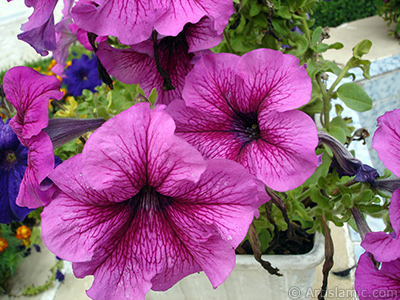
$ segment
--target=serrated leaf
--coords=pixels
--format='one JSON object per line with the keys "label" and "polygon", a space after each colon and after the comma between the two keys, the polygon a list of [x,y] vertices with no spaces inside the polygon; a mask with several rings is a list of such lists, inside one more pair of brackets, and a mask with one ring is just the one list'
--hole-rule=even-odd
{"label": "serrated leaf", "polygon": [[337,92],[337,96],[350,108],[356,111],[361,112],[369,110],[372,108],[373,101],[365,91],[362,87],[355,83],[345,83],[338,88]]}

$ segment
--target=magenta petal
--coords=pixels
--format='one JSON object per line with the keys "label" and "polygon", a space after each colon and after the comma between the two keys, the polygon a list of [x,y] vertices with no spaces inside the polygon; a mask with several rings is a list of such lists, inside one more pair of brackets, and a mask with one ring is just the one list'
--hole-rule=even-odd
{"label": "magenta petal", "polygon": [[235,99],[245,97],[242,89],[243,81],[235,75],[235,69],[240,57],[229,53],[221,53],[217,55],[213,54],[205,55],[196,63],[191,72],[187,75],[184,87],[182,93],[182,97],[185,101],[186,105],[197,108],[207,114],[220,115],[226,115],[231,116],[233,113],[232,109],[239,110],[235,105]]}
{"label": "magenta petal", "polygon": [[[190,60],[193,55],[186,53],[182,56],[175,53],[171,55],[161,52],[160,57],[162,64],[170,76],[173,85],[176,90],[163,90],[163,77],[158,73],[155,62],[153,57],[130,49],[117,49],[113,48],[104,42],[99,44],[97,55],[109,74],[122,82],[130,84],[139,84],[147,97],[155,87],[157,91],[157,104],[168,104],[174,99],[179,98],[184,84],[185,76],[192,67]],[[172,59],[172,61],[164,61],[163,57]],[[176,57],[181,59],[175,61]]]}
{"label": "magenta petal", "polygon": [[382,264],[380,269],[378,269],[374,266],[369,253],[365,253],[360,257],[355,275],[355,289],[360,300],[378,299],[381,300],[385,299],[398,300],[400,293],[400,260],[396,260]]}
{"label": "magenta petal", "polygon": [[[130,213],[130,209],[123,205],[115,204],[107,199],[107,195],[97,193],[90,188],[81,175],[81,155],[79,154],[59,165],[50,175],[50,178],[61,188],[68,193],[59,191],[51,202],[44,209],[42,215],[42,233],[44,241],[48,247],[61,258],[76,262],[79,262],[91,260],[96,253],[93,243],[100,248],[99,252],[103,255],[101,249],[112,245],[107,245],[112,238],[118,239],[126,228],[123,222],[128,214]],[[119,195],[123,195],[123,190]]]}
{"label": "magenta petal", "polygon": [[[217,228],[222,238],[235,248],[241,243],[247,233],[249,224],[253,221],[254,212],[258,210],[259,206],[269,200],[269,198],[266,193],[260,194],[259,190],[264,188],[263,184],[250,175],[244,167],[237,163],[230,160],[220,159],[207,160],[207,168],[197,183],[189,182],[179,186],[173,193],[169,191],[169,195],[174,198],[180,207],[180,212],[182,212],[187,216],[192,216],[198,223],[200,219],[205,224],[214,224]],[[160,189],[160,193],[167,195],[168,191],[164,191]]]}
{"label": "magenta petal", "polygon": [[40,134],[28,140],[27,148],[29,148],[28,157],[28,165],[21,183],[19,193],[17,197],[16,203],[20,206],[31,208],[35,208],[43,206],[50,202],[51,196],[54,191],[51,186],[41,187],[41,183],[54,168],[54,160],[53,147],[50,139],[46,133],[42,132]]}
{"label": "magenta petal", "polygon": [[377,152],[379,157],[382,161],[386,168],[393,172],[397,177],[400,177],[400,110],[398,109],[386,113],[377,120],[378,124],[378,128],[375,133],[373,137],[373,147]]}
{"label": "magenta petal", "polygon": [[228,0],[213,1],[205,0],[186,0],[182,1],[170,0],[166,1],[164,0],[164,10],[160,10],[157,16],[154,27],[161,34],[167,36],[176,36],[188,22],[194,24],[207,15],[214,23],[214,28],[218,34],[221,34],[228,22],[230,17],[234,12],[233,3]]}
{"label": "magenta petal", "polygon": [[118,37],[120,42],[127,45],[136,44],[148,39],[151,35],[153,28],[154,20],[157,8],[161,8],[153,1],[141,1],[101,0],[97,0],[96,3],[85,0],[80,0],[72,9],[72,15],[77,25],[86,31],[95,33],[99,36],[107,36],[109,35]]}
{"label": "magenta petal", "polygon": [[[246,89],[245,93],[247,98],[243,98],[238,98],[238,105],[242,112],[249,107],[258,107],[259,110],[264,109],[283,111],[294,109],[306,104],[310,101],[311,97],[312,86],[311,81],[304,66],[299,66],[299,62],[298,58],[292,55],[285,55],[279,51],[275,51],[270,49],[259,49],[244,54],[238,62],[236,72],[244,81]],[[245,99],[245,103],[240,101]]]}
{"label": "magenta petal", "polygon": [[260,138],[252,141],[244,141],[245,135],[235,132],[234,126],[235,122],[234,117],[225,116],[214,112],[212,106],[209,112],[205,112],[207,107],[203,107],[203,111],[184,106],[183,101],[176,100],[168,106],[167,110],[177,122],[176,134],[184,139],[194,146],[208,158],[226,158],[237,161],[243,165],[253,174],[271,188],[281,191],[292,189],[302,184],[315,170],[318,164],[318,159],[314,151],[318,143],[317,130],[313,121],[305,114],[299,111],[280,112],[264,110],[258,117],[260,131]]}
{"label": "magenta petal", "polygon": [[223,38],[222,34],[218,34],[213,27],[213,23],[211,19],[207,17],[203,17],[198,23],[194,24],[189,23],[185,25],[184,29],[187,41],[189,47],[188,51],[193,53],[194,52],[201,51],[212,48],[217,45],[221,42]]}
{"label": "magenta petal", "polygon": [[194,146],[207,158],[226,158],[236,161],[242,148],[242,143],[236,139],[236,135],[231,130],[230,122],[229,124],[223,116],[205,113],[199,110],[186,106],[183,100],[176,100],[166,107],[166,111],[174,118],[176,125],[176,134]]}
{"label": "magenta petal", "polygon": [[[149,103],[139,103],[106,122],[91,135],[83,151],[83,172],[90,182],[92,186],[100,190],[109,189],[118,189],[122,186],[132,186],[132,194],[136,193],[138,189],[147,184],[156,188],[160,186],[172,185],[175,181],[185,179],[197,181],[204,168],[204,161],[199,152],[187,143],[174,135],[175,125],[171,117],[163,111],[163,105],[150,110]],[[121,133],[115,128],[124,128]]]}
{"label": "magenta petal", "polygon": [[248,170],[262,180],[265,184],[273,189],[280,191],[284,191],[292,189],[302,184],[309,177],[313,174],[318,164],[318,159],[315,153],[315,149],[318,143],[317,130],[315,124],[311,118],[304,113],[299,111],[275,112],[265,110],[261,112],[258,119],[261,132],[261,138],[250,144],[244,147],[242,151],[239,155],[237,161],[244,165]]}
{"label": "magenta petal", "polygon": [[14,131],[18,136],[22,143],[26,146],[24,140],[28,139],[40,133],[41,130],[47,126],[48,122],[48,103],[49,99],[61,99],[63,93],[59,90],[61,83],[55,76],[46,76],[41,74],[34,70],[27,67],[14,67],[7,72],[4,76],[4,89],[7,99],[13,104],[17,111],[17,113],[13,118],[10,123]]}
{"label": "magenta petal", "polygon": [[393,194],[391,199],[391,203],[389,209],[389,215],[392,227],[395,231],[389,234],[382,232],[371,232],[367,234],[364,240],[361,244],[363,248],[374,255],[375,259],[381,262],[386,262],[394,260],[400,258],[400,254],[398,250],[400,247],[400,239],[398,235],[400,231],[400,189],[397,189]]}

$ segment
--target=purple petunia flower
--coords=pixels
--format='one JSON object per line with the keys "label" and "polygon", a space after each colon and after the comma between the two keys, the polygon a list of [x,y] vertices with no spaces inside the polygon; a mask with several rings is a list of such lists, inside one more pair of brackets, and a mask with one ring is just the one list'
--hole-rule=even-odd
{"label": "purple petunia flower", "polygon": [[174,117],[177,125],[176,134],[189,142],[208,158],[226,158],[239,162],[268,186],[276,190],[283,191],[295,188],[304,182],[316,169],[318,161],[315,151],[318,141],[316,126],[310,117],[302,112],[294,110],[309,101],[311,93],[311,81],[304,67],[299,67],[299,61],[296,57],[268,49],[260,49],[245,54],[241,57],[231,54],[212,54],[203,56],[187,76],[182,94],[184,101],[178,100],[171,103],[166,110]]}
{"label": "purple petunia flower", "polygon": [[95,87],[100,86],[102,83],[98,73],[98,63],[96,57],[90,58],[84,54],[83,54],[80,59],[73,59],[71,64],[65,71],[66,78],[63,78],[63,83],[67,85],[67,89],[69,94],[73,96],[81,96],[84,89],[87,89],[93,92],[96,92]]}
{"label": "purple petunia flower", "polygon": [[[397,176],[400,176],[400,158],[399,154],[400,144],[400,110],[395,110],[387,112],[377,120],[379,128],[376,131],[373,137],[373,147],[377,152],[379,157],[387,168]],[[398,250],[400,246],[400,239],[398,235],[400,234],[400,190],[398,189],[393,192],[389,209],[389,215],[391,224],[394,232],[387,234],[384,232],[372,232],[366,235],[365,239],[361,244],[368,252],[372,253],[377,260],[381,262],[387,262],[400,258],[400,254]]]}
{"label": "purple petunia flower", "polygon": [[142,1],[134,0],[130,1],[112,0],[100,0],[94,1],[80,0],[72,10],[72,16],[79,27],[89,32],[93,32],[99,36],[116,36],[120,42],[127,45],[137,44],[149,39],[154,28],[160,35],[167,36],[176,36],[182,31],[185,24],[190,23],[194,24],[200,21],[204,17],[208,17],[212,20],[214,28],[220,35],[234,12],[232,0],[209,1],[211,0],[187,0],[183,1],[169,0],[154,1],[156,0]]}
{"label": "purple petunia flower", "polygon": [[16,200],[21,182],[25,172],[27,165],[28,148],[22,146],[17,137],[8,124],[8,120],[5,124],[0,119],[0,223],[9,223],[12,221],[22,221],[32,210],[25,207],[21,207],[16,204]]}
{"label": "purple petunia flower", "polygon": [[43,130],[48,124],[48,103],[49,99],[61,99],[63,94],[59,89],[61,84],[55,76],[46,76],[41,74],[34,70],[27,67],[14,67],[8,71],[4,76],[4,84],[3,86],[6,97],[15,107],[17,114],[10,120],[10,125],[23,145],[29,148],[28,157],[28,165],[21,183],[17,200],[18,206],[25,206],[29,208],[37,208],[49,202],[52,191],[51,185],[39,185],[46,179],[47,175],[54,167],[55,162],[52,143],[48,135]]}
{"label": "purple petunia flower", "polygon": [[18,35],[18,39],[25,41],[33,47],[37,52],[43,56],[47,55],[49,50],[56,50],[56,40],[54,24],[54,16],[53,12],[58,0],[25,0],[26,7],[33,7],[34,10],[27,23],[24,23],[21,27],[23,32]]}
{"label": "purple petunia flower", "polygon": [[383,263],[379,269],[374,264],[369,253],[365,253],[360,257],[355,275],[355,289],[360,300],[375,299],[384,300],[382,299],[392,300],[396,300],[400,298],[400,261],[399,259],[392,261]]}
{"label": "purple petunia flower", "polygon": [[167,91],[163,89],[163,78],[157,70],[154,58],[153,41],[151,40],[132,46],[131,49],[117,49],[113,48],[106,43],[99,44],[97,54],[100,60],[108,73],[125,83],[134,84],[139,83],[146,95],[150,94],[152,89],[156,87],[158,96],[157,101],[158,104],[168,104],[173,100],[181,97],[181,93],[184,85],[185,76],[193,67],[192,61],[196,54],[212,53],[208,49],[217,45],[222,39],[222,35],[216,33],[213,27],[212,21],[208,18],[203,18],[198,24],[187,24],[184,28],[182,32],[175,37],[171,36],[165,37],[159,40],[159,55],[161,65],[168,74],[175,89]]}
{"label": "purple petunia flower", "polygon": [[105,123],[91,135],[82,152],[57,167],[49,176],[60,189],[50,204],[45,207],[42,216],[43,239],[50,250],[59,257],[73,262],[74,274],[80,278],[93,274],[95,279],[87,294],[93,299],[143,299],[150,289],[161,291],[169,288],[186,275],[204,270],[214,287],[222,283],[233,269],[235,262],[235,249],[245,236],[259,205],[268,199],[259,196],[260,185],[240,164],[227,160],[212,160],[205,162],[200,153],[186,142],[174,135],[175,124],[171,118],[160,105],[150,111],[149,103],[138,103]]}

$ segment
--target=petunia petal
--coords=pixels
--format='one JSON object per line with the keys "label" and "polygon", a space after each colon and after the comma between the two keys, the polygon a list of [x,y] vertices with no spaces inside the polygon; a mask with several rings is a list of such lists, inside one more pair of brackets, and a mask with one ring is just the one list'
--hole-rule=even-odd
{"label": "petunia petal", "polygon": [[250,110],[262,110],[266,109],[270,110],[285,111],[297,108],[308,103],[311,98],[311,94],[312,86],[311,81],[304,66],[299,67],[299,61],[297,57],[290,55],[285,55],[279,51],[275,51],[270,49],[259,49],[247,53],[242,56],[238,62],[236,72],[244,81],[246,98],[236,98],[238,107],[240,111],[244,111],[250,108]]}
{"label": "petunia petal", "polygon": [[400,240],[399,236],[400,230],[400,189],[397,189],[393,194],[391,199],[391,203],[389,209],[389,215],[392,227],[395,231],[389,234],[382,232],[371,232],[367,234],[364,240],[361,244],[364,249],[373,254],[376,259],[381,262],[386,262],[394,260],[400,258],[400,254],[398,250],[400,246]]}
{"label": "petunia petal", "polygon": [[400,291],[400,287],[399,283],[400,277],[400,260],[396,260],[382,264],[381,268],[377,269],[372,261],[369,253],[365,253],[360,257],[355,275],[355,289],[360,300],[375,299],[383,300],[388,299],[395,300],[399,299]]}
{"label": "petunia petal", "polygon": [[379,157],[385,166],[391,171],[398,177],[400,177],[400,151],[399,153],[400,145],[400,109],[387,112],[377,120],[378,124],[378,128],[375,133],[372,140],[373,144],[373,148],[377,151]]}
{"label": "petunia petal", "polygon": [[55,76],[45,76],[30,68],[26,67],[14,67],[8,71],[4,76],[4,89],[7,99],[13,104],[18,113],[11,120],[10,125],[21,141],[25,145],[25,140],[39,134],[40,131],[47,126],[48,120],[48,103],[49,99],[54,99],[59,100],[64,94],[59,90],[61,83]]}
{"label": "petunia petal", "polygon": [[54,168],[54,160],[53,147],[50,139],[46,133],[42,132],[40,134],[28,140],[28,144],[27,145],[29,149],[28,156],[28,165],[21,183],[18,196],[16,202],[18,205],[30,208],[35,208],[40,207],[50,202],[52,194],[54,190],[52,187],[41,188],[41,183]]}
{"label": "petunia petal", "polygon": [[[175,125],[171,117],[163,111],[164,106],[158,106],[150,111],[149,103],[138,103],[107,122],[94,132],[87,142],[83,151],[83,172],[93,187],[102,190],[109,188],[113,190],[123,186],[129,186],[131,194],[136,194],[138,190],[147,184],[151,186],[156,187],[173,184],[174,180],[186,179],[196,181],[204,170],[205,166],[204,161],[199,152],[187,143],[174,135]],[[124,132],[118,132],[114,128],[123,128]],[[176,153],[181,153],[177,157]]]}
{"label": "petunia petal", "polygon": [[315,154],[315,149],[318,143],[317,130],[315,124],[312,119],[302,112],[298,111],[277,112],[264,110],[259,116],[258,120],[261,132],[261,138],[244,147],[240,153],[237,160],[239,162],[271,188],[280,191],[284,191],[292,189],[302,184],[306,179],[312,175],[317,167],[318,160]]}
{"label": "petunia petal", "polygon": [[207,158],[225,158],[233,160],[236,160],[242,148],[242,143],[236,139],[236,135],[231,130],[231,125],[223,116],[204,113],[200,110],[185,106],[184,100],[176,100],[166,107],[166,111],[174,118],[176,125],[176,134],[194,146]]}
{"label": "petunia petal", "polygon": [[72,9],[72,16],[78,26],[86,31],[95,33],[99,36],[107,36],[109,35],[118,37],[121,43],[128,45],[132,44],[136,44],[148,39],[151,35],[153,27],[157,6],[155,1],[144,1],[146,2],[119,0],[97,0],[96,2],[84,0],[80,0]]}
{"label": "petunia petal", "polygon": [[54,17],[53,12],[55,7],[57,3],[57,0],[25,0],[25,4],[29,7],[33,7],[34,10],[32,14],[29,18],[29,21],[21,26],[22,33],[18,35],[18,39],[22,40],[30,44],[37,52],[43,56],[47,55],[49,50],[56,50],[56,41],[54,25]]}

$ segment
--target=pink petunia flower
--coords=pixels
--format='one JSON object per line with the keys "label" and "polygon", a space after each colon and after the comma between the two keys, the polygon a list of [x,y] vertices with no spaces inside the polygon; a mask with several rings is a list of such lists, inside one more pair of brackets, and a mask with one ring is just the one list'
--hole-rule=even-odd
{"label": "pink petunia flower", "polygon": [[29,148],[28,157],[28,165],[21,183],[16,202],[19,206],[24,206],[30,208],[36,208],[47,204],[51,199],[50,197],[53,191],[52,183],[46,180],[48,173],[53,170],[56,163],[60,163],[59,159],[54,157],[53,147],[57,147],[89,131],[97,128],[105,121],[101,119],[84,120],[64,119],[55,119],[49,120],[48,115],[48,103],[50,99],[60,100],[64,94],[60,91],[60,81],[54,76],[46,76],[41,74],[34,70],[27,67],[16,67],[9,70],[4,76],[4,89],[7,100],[13,104],[18,113],[10,120],[10,125],[20,141],[22,145]]}
{"label": "pink petunia flower", "polygon": [[94,299],[143,299],[150,289],[161,291],[168,289],[178,281],[189,274],[204,270],[214,287],[222,283],[233,269],[235,262],[235,249],[245,236],[249,225],[257,211],[257,207],[267,199],[258,196],[260,187],[243,167],[229,160],[212,160],[205,162],[199,152],[187,143],[174,135],[175,126],[171,117],[163,111],[163,105],[150,110],[148,103],[139,103],[108,121],[91,135],[82,152],[56,168],[49,176],[60,189],[51,203],[45,207],[42,216],[43,239],[51,251],[62,258],[73,262],[74,274],[80,278],[93,274],[95,279],[87,294]]}
{"label": "pink petunia flower", "polygon": [[217,45],[222,39],[222,35],[215,32],[212,22],[209,18],[204,18],[196,24],[186,24],[183,31],[176,36],[167,36],[159,40],[159,52],[160,62],[165,71],[169,74],[174,90],[163,90],[163,78],[159,73],[157,69],[154,57],[153,41],[149,40],[140,44],[131,46],[131,49],[117,49],[113,48],[106,43],[100,43],[96,53],[107,72],[122,82],[130,84],[140,84],[146,95],[150,94],[152,89],[156,88],[158,93],[157,104],[168,104],[173,100],[181,97],[181,93],[184,85],[185,76],[193,67],[192,61],[196,54],[202,54],[210,52],[208,49]]}
{"label": "pink petunia flower", "polygon": [[[400,156],[399,152],[400,146],[400,110],[398,109],[386,113],[377,119],[378,127],[373,137],[373,147],[377,152],[379,157],[386,167],[397,176],[400,176]],[[399,236],[400,232],[400,190],[398,189],[393,192],[389,209],[390,222],[394,232],[387,234],[384,232],[372,232],[367,234],[364,240],[361,244],[363,248],[374,255],[375,259],[381,262],[387,262],[398,259],[400,258],[400,254],[398,250],[400,246],[400,240]]]}
{"label": "pink petunia flower", "polygon": [[365,253],[360,257],[355,275],[355,290],[357,293],[360,300],[378,299],[381,300],[385,299],[390,300],[396,300],[400,298],[400,260],[398,259],[393,261],[382,263],[379,269],[374,265],[369,253]]}
{"label": "pink petunia flower", "polygon": [[99,36],[116,36],[121,43],[128,45],[137,44],[149,39],[154,28],[160,35],[167,36],[176,36],[182,31],[185,24],[190,23],[194,24],[200,21],[203,17],[207,16],[212,20],[214,28],[220,35],[227,24],[230,17],[234,12],[232,1],[228,0],[186,0],[182,1],[170,0],[165,0],[157,1],[153,0],[145,1],[98,0],[94,1],[86,0],[80,0],[72,10],[72,16],[79,27],[89,32],[93,32]]}
{"label": "pink petunia flower", "polygon": [[203,56],[196,64],[191,72],[187,75],[182,94],[183,99],[172,102],[167,109],[177,123],[176,134],[189,142],[208,158],[226,158],[239,162],[272,189],[283,191],[295,188],[304,182],[316,169],[318,160],[314,150],[318,143],[317,130],[313,120],[301,111],[293,110],[309,102],[311,94],[311,81],[304,67],[299,67],[299,62],[296,57],[268,49],[260,49],[245,54],[241,57],[231,54],[212,54]]}
{"label": "pink petunia flower", "polygon": [[41,74],[34,70],[27,67],[16,67],[9,70],[4,76],[4,89],[7,100],[13,104],[18,113],[10,120],[10,125],[23,145],[29,148],[28,157],[28,165],[21,183],[19,192],[16,202],[19,206],[24,206],[30,208],[36,208],[44,205],[49,202],[52,191],[48,186],[39,187],[50,171],[54,169],[55,160],[54,162],[53,146],[49,136],[42,130],[48,126],[48,103],[49,99],[54,99],[58,100],[62,98],[63,94],[60,90],[60,81],[54,76],[46,76]]}

